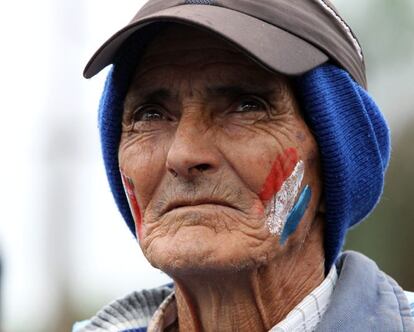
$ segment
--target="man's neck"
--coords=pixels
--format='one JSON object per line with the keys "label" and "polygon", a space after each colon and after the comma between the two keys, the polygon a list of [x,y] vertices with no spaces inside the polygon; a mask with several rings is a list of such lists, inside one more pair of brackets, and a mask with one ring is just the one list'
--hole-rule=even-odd
{"label": "man's neck", "polygon": [[[305,297],[324,280],[324,264],[322,232],[318,229],[311,229],[308,238],[300,248],[294,248],[275,260],[270,264],[253,270],[211,275],[199,275],[183,278],[175,279],[177,303],[180,331],[267,331],[284,319],[289,312]],[[321,228],[317,226],[311,228]]]}

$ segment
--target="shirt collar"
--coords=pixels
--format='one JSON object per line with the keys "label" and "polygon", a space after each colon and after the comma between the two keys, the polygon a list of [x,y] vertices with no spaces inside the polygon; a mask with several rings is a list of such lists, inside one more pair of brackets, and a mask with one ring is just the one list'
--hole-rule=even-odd
{"label": "shirt collar", "polygon": [[336,267],[334,264],[329,273],[322,283],[307,296],[294,308],[289,312],[285,319],[280,322],[268,332],[282,332],[305,331],[314,331],[321,320],[329,305],[332,294],[338,277]]}
{"label": "shirt collar", "polygon": [[[314,331],[328,307],[338,277],[335,265],[333,265],[329,273],[322,283],[308,295],[293,309],[288,314],[285,319],[272,328],[269,332],[282,332],[305,331]],[[148,326],[148,332],[161,332],[171,328],[176,323],[178,318],[176,305],[175,294],[171,293],[163,302],[154,314]]]}

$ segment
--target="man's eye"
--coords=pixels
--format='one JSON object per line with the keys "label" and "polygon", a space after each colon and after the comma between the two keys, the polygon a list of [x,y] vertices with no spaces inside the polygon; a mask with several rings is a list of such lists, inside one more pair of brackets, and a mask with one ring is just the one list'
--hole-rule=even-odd
{"label": "man's eye", "polygon": [[237,108],[236,111],[241,113],[246,112],[253,112],[264,111],[268,109],[267,104],[267,103],[260,98],[256,97],[247,97],[249,98],[242,99]]}
{"label": "man's eye", "polygon": [[160,106],[156,105],[144,105],[137,108],[133,115],[133,120],[134,122],[147,121],[161,121],[166,119],[166,117],[163,110]]}

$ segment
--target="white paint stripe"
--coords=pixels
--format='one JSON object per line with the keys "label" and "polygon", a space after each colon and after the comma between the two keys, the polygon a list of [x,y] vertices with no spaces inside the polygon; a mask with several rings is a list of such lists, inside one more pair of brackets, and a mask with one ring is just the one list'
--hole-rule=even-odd
{"label": "white paint stripe", "polygon": [[292,173],[289,177],[283,184],[279,192],[275,194],[271,201],[269,203],[266,208],[266,221],[269,231],[272,235],[281,235],[289,214],[293,207],[303,180],[304,172],[304,165],[303,161],[299,161],[296,165]]}

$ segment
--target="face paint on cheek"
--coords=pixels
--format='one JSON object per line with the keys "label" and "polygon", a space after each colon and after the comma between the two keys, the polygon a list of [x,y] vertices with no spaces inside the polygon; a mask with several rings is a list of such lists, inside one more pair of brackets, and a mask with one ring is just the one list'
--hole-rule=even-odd
{"label": "face paint on cheek", "polygon": [[311,198],[312,194],[311,188],[307,184],[301,194],[298,200],[293,208],[290,212],[286,223],[280,238],[280,242],[283,246],[290,235],[294,233],[296,230],[305,213]]}
{"label": "face paint on cheek", "polygon": [[281,235],[289,214],[293,207],[303,179],[304,173],[304,165],[303,161],[299,161],[296,165],[292,173],[283,184],[279,192],[276,193],[268,205],[266,210],[267,214],[267,223],[270,233],[274,235]]}
{"label": "face paint on cheek", "polygon": [[135,222],[135,226],[137,233],[139,239],[141,239],[142,233],[142,224],[141,213],[136,196],[134,191],[135,187],[133,182],[131,178],[127,177],[122,171],[120,171],[123,184],[124,188],[128,201],[131,212]]}
{"label": "face paint on cheek", "polygon": [[263,203],[266,203],[273,198],[276,193],[280,190],[284,182],[292,173],[295,167],[298,162],[298,155],[296,149],[290,148],[285,150],[283,154],[277,157],[268,176],[260,193],[259,196]]}
{"label": "face paint on cheek", "polygon": [[[260,196],[263,202],[266,203],[266,221],[269,231],[272,235],[281,235],[283,229],[286,223],[289,214],[293,207],[303,180],[304,172],[304,165],[303,161],[298,161],[297,153],[295,149],[287,149],[283,155],[278,157],[274,164],[265,184]],[[271,198],[269,201],[269,195]]]}

